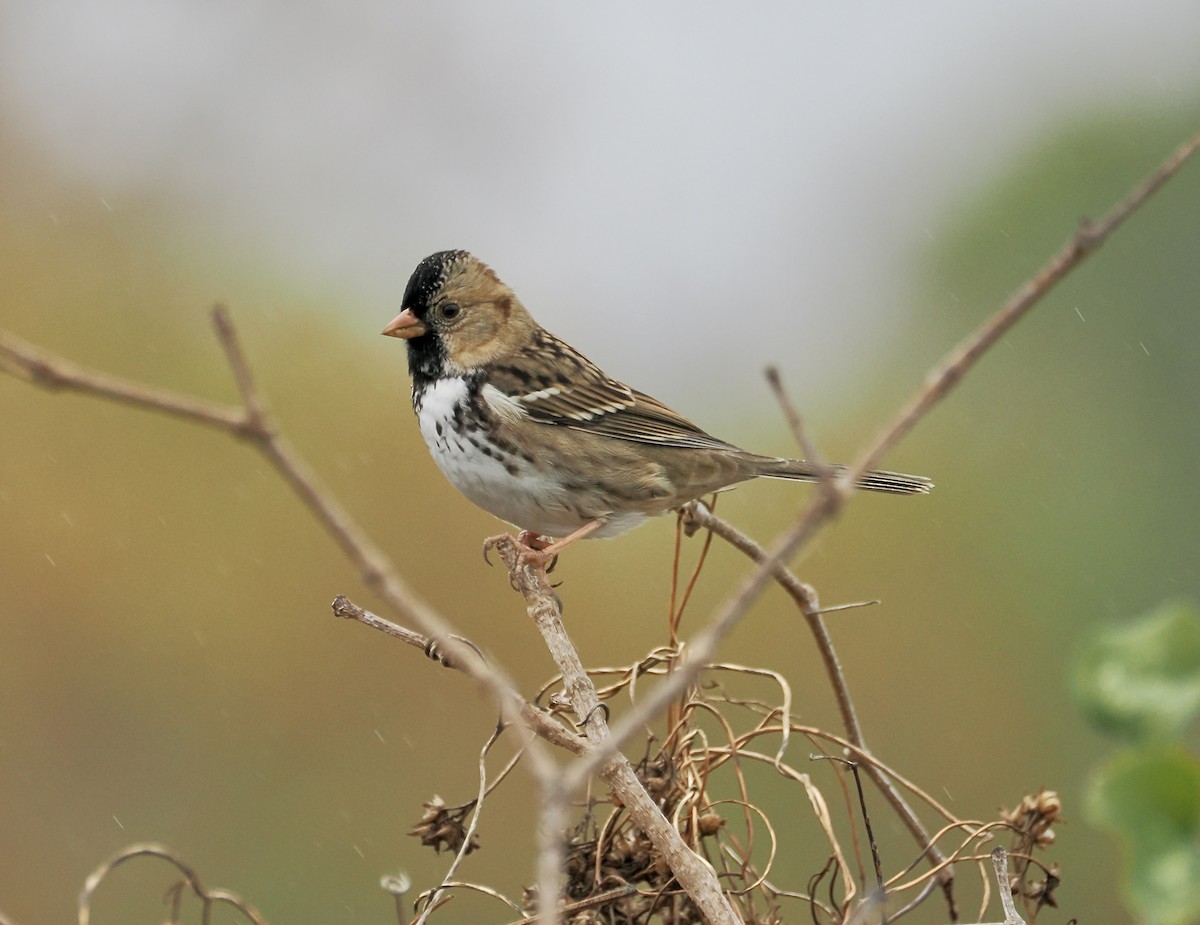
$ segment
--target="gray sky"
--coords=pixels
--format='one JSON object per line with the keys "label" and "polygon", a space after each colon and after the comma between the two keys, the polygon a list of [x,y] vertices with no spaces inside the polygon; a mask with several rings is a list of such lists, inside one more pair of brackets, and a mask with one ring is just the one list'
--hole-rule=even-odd
{"label": "gray sky", "polygon": [[[773,360],[805,387],[829,389],[882,348],[904,304],[903,268],[936,235],[939,212],[980,185],[989,171],[1055,123],[1112,103],[1151,111],[1176,106],[1200,85],[1200,3],[1190,0],[1115,2],[712,3],[286,2],[279,0],[10,0],[0,7],[0,105],[30,147],[70,176],[86,180],[114,213],[151,190],[180,215],[179,240],[196,240],[345,299],[329,308],[374,331],[391,317],[411,266],[432,250],[466,246],[494,266],[539,318],[613,372],[652,392],[690,380],[699,400],[733,386],[765,400],[760,367]],[[213,294],[224,291],[214,267]]]}

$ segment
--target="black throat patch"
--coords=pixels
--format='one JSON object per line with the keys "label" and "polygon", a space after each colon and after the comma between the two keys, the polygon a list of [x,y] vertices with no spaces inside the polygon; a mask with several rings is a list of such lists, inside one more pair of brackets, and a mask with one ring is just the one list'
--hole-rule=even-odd
{"label": "black throat patch", "polygon": [[[448,250],[432,254],[419,263],[410,277],[403,296],[402,308],[411,310],[418,319],[425,321],[431,306],[444,287],[455,262],[467,256],[464,250]],[[425,335],[407,340],[409,368],[414,384],[435,380],[444,376],[446,371],[446,351],[439,335],[431,329]]]}

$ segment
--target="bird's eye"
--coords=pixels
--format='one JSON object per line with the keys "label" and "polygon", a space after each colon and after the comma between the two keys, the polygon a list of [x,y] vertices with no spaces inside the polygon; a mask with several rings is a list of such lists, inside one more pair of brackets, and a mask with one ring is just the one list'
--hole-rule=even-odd
{"label": "bird's eye", "polygon": [[454,320],[461,312],[461,306],[453,302],[448,302],[441,306],[440,313],[445,320]]}

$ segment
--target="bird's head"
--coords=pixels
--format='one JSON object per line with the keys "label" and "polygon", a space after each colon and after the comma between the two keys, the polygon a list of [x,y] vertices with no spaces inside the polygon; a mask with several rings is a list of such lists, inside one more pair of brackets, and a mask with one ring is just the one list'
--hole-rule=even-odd
{"label": "bird's head", "polygon": [[488,266],[464,250],[437,252],[420,262],[411,276],[405,291],[400,313],[381,333],[408,341],[410,367],[413,372],[433,376],[460,375],[518,353],[529,341],[536,326],[513,292]]}

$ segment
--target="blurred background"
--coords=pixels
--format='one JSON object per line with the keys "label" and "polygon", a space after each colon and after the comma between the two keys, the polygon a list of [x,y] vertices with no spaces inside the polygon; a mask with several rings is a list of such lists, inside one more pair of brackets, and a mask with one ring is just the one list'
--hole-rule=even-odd
{"label": "blurred background", "polygon": [[[846,459],[918,384],[926,368],[995,308],[1089,216],[1097,217],[1198,126],[1200,6],[1189,0],[1138,3],[689,4],[381,3],[9,0],[0,7],[0,327],[73,360],[144,382],[231,403],[237,394],[207,318],[214,300],[231,306],[263,391],[289,437],[421,593],[533,691],[554,669],[503,575],[479,562],[479,541],[498,524],[454,493],[430,462],[412,419],[402,345],[380,337],[415,262],[433,250],[465,246],[493,265],[542,322],[607,368],[721,435],[762,452],[795,452],[761,372],[776,363],[824,454]],[[0,911],[23,925],[69,921],[84,876],[119,846],[144,839],[171,843],[213,884],[241,891],[273,922],[394,921],[378,876],[403,870],[423,890],[447,864],[405,834],[434,792],[457,804],[475,793],[475,759],[495,716],[465,681],[382,636],[330,617],[335,593],[378,606],[330,540],[253,450],[206,428],[0,378]],[[834,617],[832,629],[876,753],[967,818],[988,818],[1043,785],[1064,794],[1066,819],[1053,853],[1065,880],[1043,921],[1112,919],[1121,853],[1081,817],[1088,771],[1111,746],[1088,731],[1065,693],[1069,660],[1089,631],[1199,590],[1200,166],[1193,164],[993,352],[886,464],[937,480],[929,498],[860,497],[798,565],[828,604],[879,598],[882,605]],[[559,567],[568,625],[588,664],[627,664],[663,641],[674,523],[665,518],[623,538],[574,548]],[[836,715],[809,641],[782,595],[772,590],[727,643],[722,656],[788,676],[802,721],[836,728]],[[528,788],[519,774],[489,802],[475,854],[460,875],[515,894],[533,878]],[[762,774],[763,800],[800,842],[772,878],[799,889],[824,858],[803,795]],[[724,496],[720,512],[765,542],[802,508],[806,489],[762,482]],[[103,885],[95,921],[154,921],[168,874],[148,861]],[[746,565],[718,543],[696,593],[685,632],[714,608]],[[442,921],[508,921],[503,907],[456,898]],[[914,849],[877,810],[887,869],[904,866]],[[917,918],[945,921],[935,900]]]}

